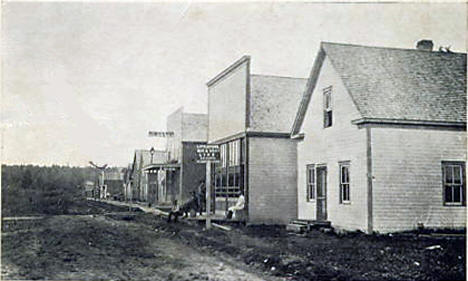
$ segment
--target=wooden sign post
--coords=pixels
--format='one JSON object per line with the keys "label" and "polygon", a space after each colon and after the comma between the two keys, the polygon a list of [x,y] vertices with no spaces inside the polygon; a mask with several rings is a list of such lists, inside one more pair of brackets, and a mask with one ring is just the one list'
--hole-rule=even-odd
{"label": "wooden sign post", "polygon": [[205,203],[206,209],[206,229],[211,229],[211,184],[212,186],[211,179],[211,169],[212,163],[216,163],[219,162],[220,156],[219,149],[219,145],[197,145],[197,163],[206,163],[206,173],[205,188],[206,192],[205,196],[206,204]]}
{"label": "wooden sign post", "polygon": [[206,163],[206,167],[205,196],[206,216],[206,229],[210,229],[211,227],[211,162],[209,161],[207,162]]}

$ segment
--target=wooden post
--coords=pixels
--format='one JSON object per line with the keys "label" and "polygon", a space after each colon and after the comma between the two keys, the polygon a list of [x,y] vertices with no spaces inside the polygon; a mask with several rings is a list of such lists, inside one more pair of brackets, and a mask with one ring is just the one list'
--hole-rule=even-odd
{"label": "wooden post", "polygon": [[[105,171],[106,170],[102,169],[101,174],[101,190],[100,194],[104,189],[104,185],[105,179],[104,181],[105,175]],[[101,197],[100,195],[101,199],[106,199],[106,195],[107,191],[105,191],[104,194],[104,196],[101,195]]]}
{"label": "wooden post", "polygon": [[205,187],[206,193],[206,229],[210,229],[211,227],[211,161],[207,161],[206,166],[206,183]]}

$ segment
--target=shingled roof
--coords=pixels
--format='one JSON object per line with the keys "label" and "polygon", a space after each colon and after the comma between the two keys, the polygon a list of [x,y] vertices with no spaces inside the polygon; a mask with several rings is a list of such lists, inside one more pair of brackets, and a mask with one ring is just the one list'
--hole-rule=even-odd
{"label": "shingled roof", "polygon": [[361,115],[363,120],[389,120],[393,122],[404,121],[425,121],[445,123],[466,123],[466,53],[453,53],[422,51],[414,49],[401,49],[364,46],[323,42],[318,53],[308,84],[297,113],[293,127],[292,134],[299,132],[325,56],[328,58],[342,80]]}
{"label": "shingled roof", "polygon": [[280,132],[289,133],[294,120],[295,114],[304,92],[307,79],[301,78],[296,78],[251,74],[250,114],[249,129],[253,131],[264,132]]}

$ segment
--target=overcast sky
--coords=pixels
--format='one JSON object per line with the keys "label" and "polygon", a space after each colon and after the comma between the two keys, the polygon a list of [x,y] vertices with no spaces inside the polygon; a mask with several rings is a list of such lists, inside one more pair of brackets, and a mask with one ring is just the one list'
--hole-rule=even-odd
{"label": "overcast sky", "polygon": [[466,51],[466,4],[324,4],[302,3],[210,3],[67,3],[47,2],[43,3],[9,2],[3,4],[2,150],[3,163],[17,163],[86,165],[90,159],[100,164],[125,166],[132,161],[134,150],[154,146],[163,148],[164,140],[147,137],[148,130],[165,130],[166,116],[182,105],[188,112],[207,112],[206,82],[244,54],[252,55],[252,73],[307,77],[321,41],[407,48],[413,48],[419,39],[432,39],[437,47],[450,45],[452,50],[462,52]]}

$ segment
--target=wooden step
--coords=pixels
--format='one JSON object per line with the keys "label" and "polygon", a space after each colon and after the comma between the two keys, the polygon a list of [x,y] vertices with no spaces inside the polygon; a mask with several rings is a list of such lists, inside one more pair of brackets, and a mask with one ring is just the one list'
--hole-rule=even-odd
{"label": "wooden step", "polygon": [[309,222],[305,220],[295,219],[294,219],[289,222],[292,224],[308,225],[309,223]]}
{"label": "wooden step", "polygon": [[290,224],[299,225],[305,226],[307,231],[308,231],[313,228],[331,228],[331,222],[329,221],[308,220],[303,219],[294,219],[290,221]]}
{"label": "wooden step", "polygon": [[286,226],[286,230],[289,231],[298,233],[302,233],[306,231],[307,231],[308,227],[307,225],[299,224],[298,224],[291,223]]}

